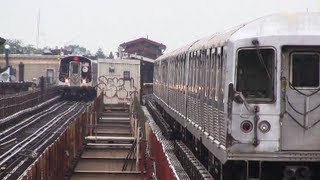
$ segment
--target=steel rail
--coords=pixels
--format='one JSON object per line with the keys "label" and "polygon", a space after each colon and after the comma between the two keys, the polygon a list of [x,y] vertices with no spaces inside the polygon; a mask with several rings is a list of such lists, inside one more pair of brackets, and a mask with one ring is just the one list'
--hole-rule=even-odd
{"label": "steel rail", "polygon": [[46,132],[47,132],[47,130],[53,126],[60,120],[66,115],[70,112],[68,111],[73,111],[77,106],[80,103],[76,103],[74,104],[66,110],[58,115],[41,127],[39,129],[29,136],[22,141],[18,143],[13,147],[0,156],[0,166],[1,166],[11,158],[21,151],[24,148],[35,140]]}
{"label": "steel rail", "polygon": [[62,107],[62,106],[66,104],[66,102],[62,102],[57,104],[56,104],[48,109],[47,109],[44,111],[42,111],[30,117],[7,129],[1,132],[0,133],[0,143],[15,134],[21,131],[30,125],[41,119],[43,117],[49,115],[53,113],[58,109]]}
{"label": "steel rail", "polygon": [[[76,113],[74,114],[66,120],[61,122],[64,122],[62,123],[57,125],[58,128],[52,133],[48,133],[44,136],[43,136],[41,141],[37,141],[33,146],[33,147],[37,147],[32,151],[37,152],[42,148],[48,144],[54,137],[57,133],[61,131],[61,129],[67,127],[65,126],[79,114]],[[3,178],[4,180],[6,179],[10,179],[10,178],[19,168],[23,166],[26,161],[28,161],[29,158],[21,157],[14,162],[16,162],[13,169],[4,177]],[[86,109],[85,108],[84,106],[83,106],[77,111],[80,112]],[[69,114],[70,114],[73,112],[71,111]],[[50,134],[50,135],[48,138],[47,136]],[[17,178],[20,179],[21,179],[21,177]],[[81,105],[83,104],[78,104]],[[39,142],[41,143],[38,143]],[[23,158],[25,159],[22,159]]]}

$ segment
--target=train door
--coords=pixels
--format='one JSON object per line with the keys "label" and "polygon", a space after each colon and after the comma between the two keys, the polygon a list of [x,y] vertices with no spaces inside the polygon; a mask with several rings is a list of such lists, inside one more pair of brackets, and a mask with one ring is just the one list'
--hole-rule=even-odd
{"label": "train door", "polygon": [[320,47],[283,47],[282,52],[282,68],[284,71],[281,78],[282,80],[282,94],[284,101],[282,108],[283,114],[281,130],[281,146],[282,150],[320,150],[320,145],[319,141],[320,133],[320,104],[319,100],[320,96],[319,90],[320,90],[319,78],[320,72]]}
{"label": "train door", "polygon": [[69,72],[70,82],[70,86],[80,86],[81,80],[81,63],[78,61],[71,61],[69,65]]}

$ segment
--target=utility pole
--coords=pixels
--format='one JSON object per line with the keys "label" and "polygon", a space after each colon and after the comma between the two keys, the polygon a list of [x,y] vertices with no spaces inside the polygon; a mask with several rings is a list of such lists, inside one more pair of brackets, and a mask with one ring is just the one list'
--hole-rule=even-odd
{"label": "utility pole", "polygon": [[37,31],[36,44],[37,50],[39,47],[39,41],[40,27],[40,8],[38,12],[37,23]]}

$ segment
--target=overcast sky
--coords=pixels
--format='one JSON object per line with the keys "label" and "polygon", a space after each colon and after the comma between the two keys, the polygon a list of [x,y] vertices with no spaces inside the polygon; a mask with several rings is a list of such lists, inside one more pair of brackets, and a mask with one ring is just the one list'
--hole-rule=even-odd
{"label": "overcast sky", "polygon": [[26,44],[31,44],[36,45],[37,27],[37,19],[40,9],[40,26],[39,47],[48,46],[53,47],[74,44],[78,44],[87,48],[93,53],[100,47],[107,53],[110,51],[116,51],[119,44],[141,37],[148,37],[153,40],[167,45],[167,52],[175,49],[197,39],[210,35],[214,33],[257,18],[266,15],[279,12],[284,12],[307,11],[312,12],[320,10],[320,0],[2,0],[0,3],[0,37],[22,40]]}

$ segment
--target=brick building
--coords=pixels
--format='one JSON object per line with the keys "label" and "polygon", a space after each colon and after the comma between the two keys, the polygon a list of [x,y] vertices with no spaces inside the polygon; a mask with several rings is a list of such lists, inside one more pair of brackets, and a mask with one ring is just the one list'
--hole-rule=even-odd
{"label": "brick building", "polygon": [[[43,76],[48,78],[49,79],[51,83],[55,83],[57,81],[58,75],[59,61],[61,57],[62,56],[56,55],[39,55],[19,54],[10,54],[9,57],[9,64],[12,68],[16,70],[16,81],[33,81],[35,78],[38,82],[39,77]],[[2,54],[0,54],[0,67],[5,67],[5,56]],[[22,69],[24,70],[21,70],[21,64],[23,64]]]}

